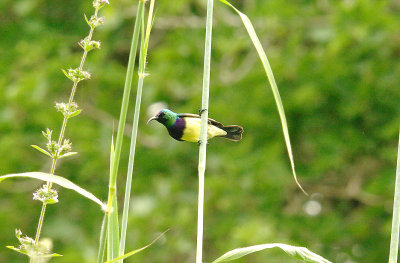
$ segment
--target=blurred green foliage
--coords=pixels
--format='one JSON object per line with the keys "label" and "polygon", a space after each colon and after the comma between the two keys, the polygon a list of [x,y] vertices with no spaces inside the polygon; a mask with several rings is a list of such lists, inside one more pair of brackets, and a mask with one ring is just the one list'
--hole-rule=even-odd
{"label": "blurred green foliage", "polygon": [[[227,124],[241,124],[245,129],[244,138],[239,144],[215,138],[210,144],[207,153],[204,260],[209,262],[232,248],[272,242],[304,246],[335,262],[352,262],[373,263],[385,261],[388,256],[397,141],[400,116],[400,79],[400,3],[394,0],[292,1],[245,0],[231,2],[251,18],[267,52],[280,90],[287,115],[299,180],[311,195],[309,199],[301,193],[293,181],[276,107],[262,67],[239,18],[224,5],[216,2],[213,40],[210,103],[210,116]],[[197,214],[197,145],[173,141],[159,124],[144,125],[149,116],[146,109],[155,102],[165,102],[173,111],[197,113],[201,103],[205,10],[205,1],[156,1],[157,10],[148,59],[149,77],[145,79],[143,104],[134,173],[133,197],[126,251],[146,245],[160,232],[171,229],[163,240],[126,262],[194,262]],[[66,102],[71,86],[60,70],[78,66],[81,51],[77,43],[89,31],[82,14],[92,14],[91,1],[1,0],[0,9],[0,174],[31,171],[48,171],[51,162],[28,145],[45,143],[40,132],[48,127],[58,133],[63,116],[54,109],[54,102]],[[102,49],[89,54],[86,67],[92,74],[92,79],[83,83],[78,90],[76,101],[84,110],[80,116],[71,120],[66,132],[79,156],[60,161],[56,174],[66,177],[104,200],[107,196],[109,152],[111,136],[117,125],[136,5],[135,1],[119,0],[102,10],[107,23],[96,31],[94,39],[102,41]],[[44,223],[43,236],[53,238],[55,252],[65,255],[53,262],[95,262],[102,213],[96,205],[68,190],[60,189],[60,204],[49,206]],[[18,245],[13,231],[19,227],[23,232],[33,237],[40,211],[40,203],[32,200],[32,192],[41,185],[38,181],[14,180],[0,183],[0,262],[27,262],[26,258],[6,249],[5,245]],[[236,262],[295,262],[278,251],[251,255]],[[119,179],[119,197],[122,198],[128,155],[129,137],[124,142]],[[135,98],[133,89],[132,106]]]}

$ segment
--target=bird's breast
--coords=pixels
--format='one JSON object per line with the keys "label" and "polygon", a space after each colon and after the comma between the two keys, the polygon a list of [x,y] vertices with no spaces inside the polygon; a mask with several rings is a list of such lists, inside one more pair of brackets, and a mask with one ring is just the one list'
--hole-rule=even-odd
{"label": "bird's breast", "polygon": [[172,137],[177,140],[182,141],[182,138],[185,127],[185,122],[183,119],[179,118],[178,118],[174,124],[175,125],[171,125],[173,126],[167,128],[170,135]]}

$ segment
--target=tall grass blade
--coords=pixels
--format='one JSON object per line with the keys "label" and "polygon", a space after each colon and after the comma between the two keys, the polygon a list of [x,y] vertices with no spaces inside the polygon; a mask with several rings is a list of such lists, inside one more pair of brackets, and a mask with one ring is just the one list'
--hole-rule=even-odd
{"label": "tall grass blade", "polygon": [[207,0],[207,11],[206,26],[205,45],[204,62],[203,81],[202,98],[201,119],[200,141],[199,156],[198,173],[199,181],[198,204],[198,213],[197,236],[196,259],[196,263],[202,263],[203,235],[204,200],[204,181],[206,165],[207,130],[208,123],[209,93],[210,77],[211,55],[212,34],[213,0]]}
{"label": "tall grass blade", "polygon": [[27,173],[10,174],[2,176],[0,176],[0,182],[7,179],[11,178],[15,178],[24,177],[42,180],[42,181],[54,183],[59,185],[65,188],[73,190],[83,196],[91,200],[101,206],[102,209],[105,210],[107,209],[106,205],[103,204],[103,202],[91,193],[75,184],[67,179],[63,177],[47,173],[37,172],[25,172]]}
{"label": "tall grass blade", "polygon": [[117,175],[124,133],[126,119],[133,76],[136,57],[142,15],[144,11],[144,1],[140,0],[139,1],[131,44],[129,59],[123,95],[116,141],[115,150],[113,144],[111,151],[110,172],[109,187],[108,200],[107,233],[107,259],[109,260],[117,256],[119,252],[119,234],[117,202],[116,197]]}
{"label": "tall grass blade", "polygon": [[[112,184],[110,179],[109,190],[109,197],[108,201],[107,220],[107,260],[114,258],[117,254],[119,250],[119,242],[118,233],[119,235],[118,226],[118,215],[116,191],[116,185]],[[112,174],[114,168],[112,165],[115,160],[115,154],[114,139],[112,135],[111,145],[110,158],[110,174]]]}
{"label": "tall grass blade", "polygon": [[268,59],[259,39],[250,20],[246,15],[242,13],[231,4],[225,0],[218,0],[235,10],[240,17],[257,51],[266,73],[271,87],[278,110],[280,116],[284,137],[290,161],[291,167],[295,182],[304,194],[308,195],[298,181],[295,169],[293,157],[291,144],[289,135],[287,123],[284,111],[283,105],[277,85],[271,68]]}
{"label": "tall grass blade", "polygon": [[281,249],[289,255],[304,262],[311,263],[331,263],[330,261],[312,252],[304,247],[298,247],[284,244],[276,243],[266,244],[258,245],[242,248],[235,249],[226,253],[217,259],[212,262],[213,263],[225,262],[234,260],[245,256],[249,254],[263,250],[272,248],[276,248],[276,247]]}
{"label": "tall grass blade", "polygon": [[137,50],[141,22],[141,18],[144,11],[144,1],[140,0],[139,1],[133,35],[131,45],[128,65],[124,89],[122,102],[120,115],[115,148],[115,157],[111,165],[112,167],[111,171],[110,178],[111,185],[116,185],[117,176],[118,172],[118,168],[122,146],[123,139],[127,113],[129,102],[130,93],[131,89]]}
{"label": "tall grass blade", "polygon": [[[142,34],[141,48],[139,60],[139,73],[138,86],[136,98],[135,108],[133,122],[133,127],[132,132],[129,158],[124,201],[123,213],[121,226],[121,230],[120,247],[119,256],[123,256],[125,252],[125,248],[126,236],[130,202],[133,171],[135,156],[136,144],[140,112],[140,108],[141,102],[143,85],[144,77],[146,76],[145,71],[147,53],[150,34],[152,26],[154,5],[155,1],[151,0],[150,5],[145,36],[143,29]],[[142,23],[142,30],[144,26],[143,20]],[[142,20],[144,19],[142,15]]]}
{"label": "tall grass blade", "polygon": [[389,263],[397,263],[398,252],[399,242],[399,236],[400,214],[400,132],[399,134],[399,140],[397,160],[396,176],[395,187],[394,199],[393,212],[392,226],[390,246]]}

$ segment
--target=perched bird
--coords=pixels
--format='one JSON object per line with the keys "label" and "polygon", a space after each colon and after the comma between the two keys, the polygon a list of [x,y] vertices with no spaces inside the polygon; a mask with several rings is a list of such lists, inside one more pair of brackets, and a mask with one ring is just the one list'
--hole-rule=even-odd
{"label": "perched bird", "polygon": [[[164,125],[167,129],[171,137],[179,141],[199,142],[200,138],[201,117],[199,115],[187,113],[176,113],[168,109],[163,109],[155,116],[150,118],[147,122],[147,125],[150,121],[155,120]],[[207,139],[210,139],[214,137],[222,137],[234,141],[238,141],[242,139],[243,127],[235,125],[225,126],[223,124],[212,119],[208,119]]]}

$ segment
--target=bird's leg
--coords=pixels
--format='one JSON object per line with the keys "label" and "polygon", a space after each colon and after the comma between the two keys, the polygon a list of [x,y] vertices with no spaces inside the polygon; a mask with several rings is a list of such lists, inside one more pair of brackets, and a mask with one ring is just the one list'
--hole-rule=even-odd
{"label": "bird's leg", "polygon": [[203,112],[207,111],[207,109],[199,109],[199,115],[201,116]]}
{"label": "bird's leg", "polygon": [[[199,147],[202,143],[202,141],[200,140],[197,142],[198,144]],[[206,142],[207,146],[209,143],[207,140]]]}

